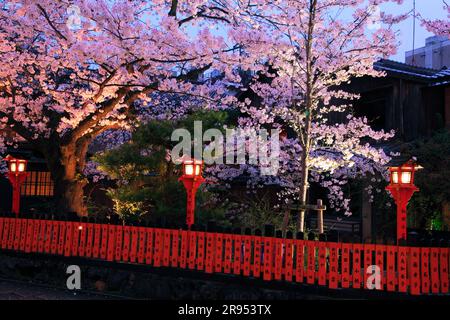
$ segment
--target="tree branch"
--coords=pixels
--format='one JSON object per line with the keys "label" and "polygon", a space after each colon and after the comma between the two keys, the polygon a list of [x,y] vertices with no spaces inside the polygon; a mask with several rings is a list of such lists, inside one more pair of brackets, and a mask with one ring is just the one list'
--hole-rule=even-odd
{"label": "tree branch", "polygon": [[43,7],[39,4],[37,4],[37,6],[42,13],[45,19],[46,19],[50,26],[55,32],[59,37],[67,41],[67,39],[56,27],[50,19],[50,18],[48,14]]}

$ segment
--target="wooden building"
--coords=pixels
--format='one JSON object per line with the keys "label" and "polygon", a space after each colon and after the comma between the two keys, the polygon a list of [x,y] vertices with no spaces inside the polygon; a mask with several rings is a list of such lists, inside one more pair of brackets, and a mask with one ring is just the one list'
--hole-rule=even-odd
{"label": "wooden building", "polygon": [[[355,115],[367,117],[373,128],[388,130],[394,129],[396,133],[395,138],[382,147],[391,151],[398,151],[403,144],[422,137],[428,137],[435,131],[445,127],[450,129],[450,70],[445,69],[437,70],[413,66],[389,60],[380,60],[374,66],[376,70],[384,71],[387,76],[380,78],[365,77],[353,80],[350,86],[352,91],[360,93],[361,97],[354,105]],[[367,196],[363,194],[361,211],[362,229],[362,236],[363,240],[369,241],[375,237],[378,212],[373,211],[372,205]]]}

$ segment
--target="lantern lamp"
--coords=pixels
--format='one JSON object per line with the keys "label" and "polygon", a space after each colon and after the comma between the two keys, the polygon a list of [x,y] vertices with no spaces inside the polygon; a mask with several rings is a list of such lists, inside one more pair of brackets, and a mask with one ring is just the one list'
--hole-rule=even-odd
{"label": "lantern lamp", "polygon": [[202,174],[203,161],[195,159],[188,159],[182,161],[182,170],[183,174],[178,180],[183,182],[187,194],[186,219],[186,223],[189,229],[190,229],[194,222],[195,200],[195,196],[197,191],[200,186],[204,181]]}
{"label": "lantern lamp", "polygon": [[16,174],[21,173],[26,171],[27,164],[27,160],[22,159],[18,159],[9,155],[5,158],[7,162],[8,160],[8,168],[10,173]]}
{"label": "lantern lamp", "polygon": [[402,240],[406,240],[407,230],[407,205],[414,192],[419,191],[419,190],[414,184],[414,175],[416,171],[423,168],[412,159],[398,165],[389,167],[390,177],[390,182],[386,189],[392,194],[397,206],[397,244]]}
{"label": "lantern lamp", "polygon": [[8,173],[8,177],[13,187],[12,212],[19,216],[20,200],[20,189],[22,184],[26,179],[28,175],[26,171],[28,161],[24,159],[20,159],[9,155],[5,159],[8,163],[8,167],[9,171]]}
{"label": "lantern lamp", "polygon": [[195,160],[187,160],[183,161],[183,175],[188,177],[201,176],[202,169],[203,163],[202,161],[197,160],[193,159]]}

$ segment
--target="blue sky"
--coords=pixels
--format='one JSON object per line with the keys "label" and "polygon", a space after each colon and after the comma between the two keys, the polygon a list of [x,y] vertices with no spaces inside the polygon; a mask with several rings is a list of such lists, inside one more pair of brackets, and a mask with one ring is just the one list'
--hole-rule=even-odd
{"label": "blue sky", "polygon": [[[404,62],[404,58],[405,52],[412,49],[413,45],[413,36],[412,32],[413,28],[413,19],[411,15],[409,18],[398,25],[397,28],[400,33],[397,37],[401,43],[396,55],[389,57],[393,60]],[[442,0],[416,0],[416,11],[424,17],[428,19],[447,19],[447,12],[443,10],[443,4]],[[382,5],[382,10],[391,13],[401,13],[410,11],[413,7],[413,0],[404,0],[403,5],[391,4],[386,4]],[[424,46],[426,38],[433,35],[429,32],[417,22],[416,25],[416,48]]]}

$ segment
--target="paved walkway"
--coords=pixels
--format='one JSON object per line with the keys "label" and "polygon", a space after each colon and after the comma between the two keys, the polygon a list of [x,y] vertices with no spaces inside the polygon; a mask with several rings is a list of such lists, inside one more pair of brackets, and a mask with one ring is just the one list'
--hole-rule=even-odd
{"label": "paved walkway", "polygon": [[92,294],[84,292],[79,292],[75,293],[69,290],[57,289],[37,285],[23,282],[10,281],[0,280],[0,300],[104,300],[109,298],[105,296]]}

